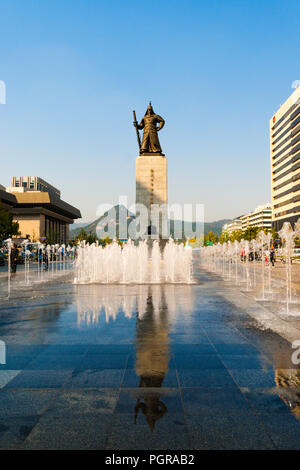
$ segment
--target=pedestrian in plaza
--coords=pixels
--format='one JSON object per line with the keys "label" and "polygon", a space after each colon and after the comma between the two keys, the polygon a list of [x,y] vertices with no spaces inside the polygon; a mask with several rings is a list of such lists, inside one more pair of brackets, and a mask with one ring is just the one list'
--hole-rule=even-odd
{"label": "pedestrian in plaza", "polygon": [[46,250],[45,248],[43,251],[43,260],[45,268],[44,267],[45,271],[48,270],[49,266],[49,261],[48,254]]}
{"label": "pedestrian in plaza", "polygon": [[38,250],[38,261],[39,267],[42,263],[43,259],[43,251],[42,247],[39,247]]}
{"label": "pedestrian in plaza", "polygon": [[18,253],[19,255],[18,250],[15,244],[13,243],[12,243],[10,255],[11,273],[15,274],[16,273],[17,265]]}
{"label": "pedestrian in plaza", "polygon": [[275,263],[275,252],[273,247],[270,252],[270,261],[272,264],[273,267]]}
{"label": "pedestrian in plaza", "polygon": [[265,260],[266,264],[268,264],[270,259],[270,251],[268,250],[266,250],[265,255]]}

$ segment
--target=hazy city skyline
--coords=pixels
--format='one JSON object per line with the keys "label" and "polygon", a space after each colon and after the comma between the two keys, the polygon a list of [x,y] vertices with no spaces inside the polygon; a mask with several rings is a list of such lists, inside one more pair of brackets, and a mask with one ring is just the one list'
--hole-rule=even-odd
{"label": "hazy city skyline", "polygon": [[[0,78],[6,85],[6,104],[0,105],[2,171],[0,183],[9,187],[12,175],[33,175],[40,176],[62,191],[62,197],[80,209],[85,222],[95,219],[97,207],[104,203],[117,204],[120,195],[127,195],[131,206],[135,197],[135,159],[138,154],[135,131],[132,125],[132,110],[136,109],[138,120],[142,117],[150,99],[156,112],[166,118],[166,124],[160,138],[162,149],[168,159],[168,190],[170,203],[204,203],[206,221],[236,217],[270,201],[269,119],[292,92],[292,83],[300,78],[299,68],[293,54],[299,44],[298,29],[299,3],[295,1],[264,3],[257,1],[200,2],[154,1],[151,10],[141,2],[78,2],[53,0],[40,3],[32,1],[1,4],[0,56],[1,60]],[[155,8],[159,4],[159,16]]]}

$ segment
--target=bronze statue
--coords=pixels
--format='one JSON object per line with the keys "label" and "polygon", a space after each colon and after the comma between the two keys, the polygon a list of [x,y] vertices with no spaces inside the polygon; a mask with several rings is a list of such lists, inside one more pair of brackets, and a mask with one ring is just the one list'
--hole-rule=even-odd
{"label": "bronze statue", "polygon": [[[137,135],[140,151],[140,155],[148,153],[151,153],[163,155],[162,152],[157,133],[162,129],[165,123],[164,119],[160,116],[154,113],[152,106],[150,102],[146,112],[139,125],[136,119],[135,112],[133,110],[134,117],[134,121],[133,123],[136,129]],[[144,129],[142,143],[140,142],[140,138],[138,130],[141,130]]]}

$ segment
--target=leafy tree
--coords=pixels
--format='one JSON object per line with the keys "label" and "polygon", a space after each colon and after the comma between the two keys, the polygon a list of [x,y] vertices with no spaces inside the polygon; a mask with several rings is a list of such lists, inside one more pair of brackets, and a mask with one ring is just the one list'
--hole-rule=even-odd
{"label": "leafy tree", "polygon": [[228,232],[222,232],[220,236],[220,239],[219,240],[221,244],[228,242],[229,238]]}
{"label": "leafy tree", "polygon": [[237,240],[239,242],[244,238],[244,234],[242,230],[240,228],[239,230],[232,231],[229,237],[229,239],[232,243],[233,242]]}
{"label": "leafy tree", "polygon": [[[77,243],[81,241],[85,241],[90,244],[98,242],[101,246],[105,247],[107,245],[112,243],[112,240],[108,237],[110,236],[104,237],[106,238],[99,239],[96,234],[92,233],[88,233],[82,228],[76,238],[72,240],[72,245],[77,245]],[[123,243],[117,238],[116,241],[121,247]]]}
{"label": "leafy tree", "polygon": [[123,246],[123,242],[117,237],[116,242],[117,240],[118,245],[122,247]]}
{"label": "leafy tree", "polygon": [[218,236],[211,230],[208,232],[209,233],[204,235],[204,242],[205,246],[207,241],[208,242],[213,243],[213,244],[218,242]]}
{"label": "leafy tree", "polygon": [[183,235],[182,238],[178,238],[174,239],[174,243],[179,245],[179,244],[183,243],[184,245],[187,241],[186,237]]}
{"label": "leafy tree", "polygon": [[112,241],[109,237],[109,236],[106,237],[101,239],[99,243],[104,247],[107,245],[112,243]]}
{"label": "leafy tree", "polygon": [[82,241],[86,240],[88,235],[86,231],[82,228],[79,233],[75,239],[75,242]]}
{"label": "leafy tree", "polygon": [[90,233],[91,234],[88,234],[86,238],[86,242],[90,244],[96,243],[98,241],[98,237],[94,234]]}
{"label": "leafy tree", "polygon": [[19,226],[18,222],[14,222],[13,220],[13,216],[10,212],[5,209],[1,202],[0,203],[0,242],[3,242],[4,240],[13,236],[16,236],[20,234],[19,230]]}
{"label": "leafy tree", "polygon": [[[252,226],[254,227],[249,227],[244,231],[240,230],[236,230],[231,233],[229,236],[227,232],[223,232],[220,236],[220,243],[226,243],[229,239],[232,243],[236,240],[240,242],[242,239],[250,241],[253,239],[256,239],[258,234],[262,229],[260,227]],[[272,233],[273,239],[278,238],[278,234],[276,232],[272,231]],[[270,231],[266,228],[262,230],[267,233]]]}
{"label": "leafy tree", "polygon": [[243,234],[243,238],[248,241],[251,241],[252,239],[256,239],[258,234],[261,230],[261,228],[253,226],[254,227],[249,227],[245,230]]}
{"label": "leafy tree", "polygon": [[82,228],[77,236],[73,241],[74,246],[75,245],[79,242],[81,241],[85,241],[90,244],[95,243],[99,240],[96,234],[90,233],[88,233]]}

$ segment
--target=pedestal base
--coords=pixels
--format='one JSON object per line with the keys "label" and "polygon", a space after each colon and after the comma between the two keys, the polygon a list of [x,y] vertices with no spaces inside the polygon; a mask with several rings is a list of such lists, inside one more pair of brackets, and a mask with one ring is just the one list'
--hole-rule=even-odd
{"label": "pedestal base", "polygon": [[[167,196],[167,160],[164,155],[156,154],[144,154],[136,158],[136,204],[141,204],[147,209],[147,220],[142,219],[147,228],[151,225],[155,229],[151,232],[156,232],[157,236],[163,235],[163,227],[167,222],[168,215],[167,210],[168,197]],[[139,211],[137,207],[137,216],[139,216]]]}

